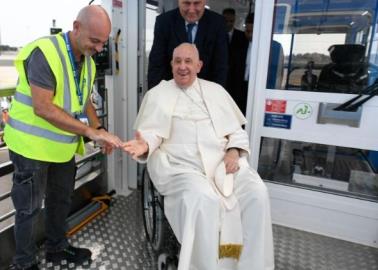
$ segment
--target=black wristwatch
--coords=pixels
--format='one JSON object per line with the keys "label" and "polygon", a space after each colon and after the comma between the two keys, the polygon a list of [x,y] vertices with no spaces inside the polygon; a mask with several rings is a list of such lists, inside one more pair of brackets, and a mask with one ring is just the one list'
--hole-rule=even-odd
{"label": "black wristwatch", "polygon": [[104,129],[106,131],[108,130],[102,125],[101,125],[96,128],[97,130]]}

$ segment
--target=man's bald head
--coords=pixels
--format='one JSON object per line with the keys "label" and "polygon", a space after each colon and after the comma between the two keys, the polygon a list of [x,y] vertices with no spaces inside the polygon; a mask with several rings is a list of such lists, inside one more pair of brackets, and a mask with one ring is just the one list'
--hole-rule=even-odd
{"label": "man's bald head", "polygon": [[73,45],[76,50],[77,54],[92,55],[102,50],[104,45],[107,41],[109,37],[111,30],[111,22],[109,17],[105,9],[98,5],[88,5],[81,9],[77,16],[77,17],[73,24],[73,29],[72,33]]}
{"label": "man's bald head", "polygon": [[175,54],[177,54],[182,51],[184,51],[188,54],[192,54],[193,59],[198,61],[200,60],[199,56],[199,52],[195,44],[189,43],[183,43],[181,44],[175,48],[173,52],[172,57],[173,59],[175,56]]}
{"label": "man's bald head", "polygon": [[109,34],[111,30],[111,22],[109,17],[105,9],[102,7],[98,5],[89,5],[81,9],[77,16],[76,21],[77,21],[84,27],[89,29],[93,31],[97,29]]}

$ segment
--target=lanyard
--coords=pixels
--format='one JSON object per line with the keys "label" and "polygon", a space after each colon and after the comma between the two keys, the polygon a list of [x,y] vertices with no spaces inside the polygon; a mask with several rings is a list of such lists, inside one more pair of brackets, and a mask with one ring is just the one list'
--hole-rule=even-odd
{"label": "lanyard", "polygon": [[75,59],[73,55],[73,50],[72,52],[70,41],[68,36],[68,32],[64,33],[64,38],[66,46],[70,61],[72,70],[73,71],[74,79],[76,87],[76,93],[79,100],[79,103],[81,107],[83,104],[83,93],[82,89],[84,87],[85,77],[82,81],[82,88],[79,85],[80,78],[79,77],[79,72],[76,65]]}

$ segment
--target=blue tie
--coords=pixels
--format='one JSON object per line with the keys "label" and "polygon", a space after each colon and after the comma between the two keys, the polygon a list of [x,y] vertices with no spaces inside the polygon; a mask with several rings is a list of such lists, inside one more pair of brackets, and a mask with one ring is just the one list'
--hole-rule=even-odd
{"label": "blue tie", "polygon": [[192,31],[193,27],[197,24],[193,23],[189,23],[188,25],[187,23],[187,29],[188,41],[189,43],[193,43],[194,40],[193,39]]}

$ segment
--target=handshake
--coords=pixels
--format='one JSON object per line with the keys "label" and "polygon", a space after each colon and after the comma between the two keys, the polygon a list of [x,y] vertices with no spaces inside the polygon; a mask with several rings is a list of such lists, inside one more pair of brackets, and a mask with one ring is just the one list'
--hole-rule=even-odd
{"label": "handshake", "polygon": [[147,154],[149,149],[147,142],[143,138],[138,130],[135,134],[135,138],[129,141],[123,142],[116,136],[108,132],[104,129],[96,130],[98,129],[88,129],[86,136],[97,143],[100,147],[101,145],[102,153],[106,154],[110,154],[114,149],[118,148],[122,148],[122,150],[131,155],[133,159],[137,160],[139,158]]}

